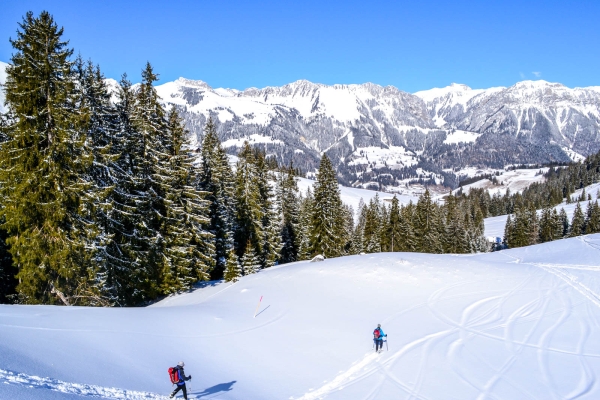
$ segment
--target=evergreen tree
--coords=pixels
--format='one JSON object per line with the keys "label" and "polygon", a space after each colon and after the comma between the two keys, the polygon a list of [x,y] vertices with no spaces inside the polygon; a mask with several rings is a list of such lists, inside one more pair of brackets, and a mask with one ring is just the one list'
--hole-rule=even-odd
{"label": "evergreen tree", "polygon": [[249,241],[246,245],[246,250],[243,255],[241,259],[242,269],[244,275],[248,275],[256,273],[260,270],[261,266],[258,258],[251,243]]}
{"label": "evergreen tree", "polygon": [[589,201],[586,214],[585,231],[586,234],[596,233],[600,232],[600,208],[597,200],[593,203]]}
{"label": "evergreen tree", "polygon": [[432,252],[432,246],[435,247],[436,253],[441,243],[436,231],[435,220],[437,216],[436,207],[431,198],[430,192],[426,189],[425,193],[420,196],[416,206],[416,223],[414,226],[417,243],[417,250],[423,252]]}
{"label": "evergreen tree", "polygon": [[86,138],[82,131],[84,119],[77,109],[73,64],[69,59],[72,54],[67,42],[62,40],[63,29],[58,27],[50,14],[44,11],[36,19],[30,11],[20,24],[16,40],[10,40],[15,52],[8,67],[5,87],[6,103],[11,113],[11,119],[3,131],[7,139],[2,145],[0,157],[0,218],[4,218],[3,228],[9,233],[8,244],[14,261],[19,267],[19,292],[23,301],[29,303],[53,303],[59,301],[70,305],[69,297],[75,294],[85,278],[86,255],[84,249],[88,232],[80,211],[81,200],[90,187],[83,177],[92,160],[84,145]]}
{"label": "evergreen tree", "polygon": [[258,172],[256,166],[254,154],[247,141],[238,155],[239,159],[236,171],[236,231],[235,235],[238,252],[240,256],[244,254],[262,254],[265,234],[263,226],[264,211],[262,207],[259,178]]}
{"label": "evergreen tree", "polygon": [[163,188],[165,192],[165,202],[166,214],[161,229],[165,237],[165,256],[161,278],[161,292],[166,294],[188,289],[198,280],[209,280],[208,272],[213,267],[215,259],[214,252],[213,235],[204,229],[211,222],[208,218],[208,204],[203,198],[205,193],[198,191],[195,186],[197,172],[193,163],[194,159],[190,153],[190,145],[188,139],[188,132],[184,129],[182,121],[176,110],[172,108],[168,115],[167,129],[170,136],[168,151],[168,169],[164,171]]}
{"label": "evergreen tree", "polygon": [[242,275],[242,268],[239,263],[238,258],[233,248],[229,252],[224,273],[224,277],[225,281],[230,282],[235,282],[239,280]]}
{"label": "evergreen tree", "polygon": [[312,220],[314,199],[311,191],[309,187],[305,197],[300,197],[299,229],[298,232],[299,236],[298,257],[299,260],[306,260],[310,259],[312,253],[311,252],[310,231]]}
{"label": "evergreen tree", "polygon": [[557,239],[556,235],[557,231],[556,225],[556,221],[554,218],[553,211],[550,207],[546,207],[542,210],[539,224],[540,228],[539,233],[539,242],[543,243]]}
{"label": "evergreen tree", "polygon": [[211,279],[221,279],[230,250],[234,248],[235,219],[236,205],[234,195],[234,176],[228,161],[228,158],[219,141],[213,120],[210,117],[204,129],[204,137],[201,148],[202,161],[201,166],[201,171],[198,182],[199,188],[209,193],[206,198],[210,205],[209,210],[210,224],[208,230],[215,236],[215,252],[216,264],[211,273]]}
{"label": "evergreen tree", "polygon": [[400,216],[400,231],[399,244],[400,246],[399,251],[403,251],[410,252],[417,251],[417,240],[413,226],[414,214],[414,206],[411,201],[407,207],[401,207]]}
{"label": "evergreen tree", "polygon": [[328,258],[340,256],[343,254],[343,238],[347,237],[343,230],[344,226],[343,219],[343,208],[338,184],[335,171],[328,157],[323,154],[320,164],[314,188],[313,215],[312,213],[310,234],[312,251],[312,255],[321,254]]}
{"label": "evergreen tree", "polygon": [[362,198],[361,198],[359,202],[357,213],[358,219],[357,223],[352,232],[352,243],[351,254],[360,254],[365,252],[365,248],[364,231],[366,222],[367,214],[367,208]]}
{"label": "evergreen tree", "polygon": [[7,235],[6,231],[0,229],[0,304],[12,303],[16,302],[13,298],[16,293],[16,289],[18,282],[16,278],[17,270],[15,266],[13,265],[11,255],[10,257],[9,249],[6,243]]}
{"label": "evergreen tree", "polygon": [[578,202],[575,209],[571,223],[571,227],[569,237],[574,237],[579,236],[583,234],[585,229],[585,218],[583,213],[579,202]]}
{"label": "evergreen tree", "polygon": [[282,245],[279,259],[281,263],[293,262],[299,260],[300,234],[299,235],[300,213],[300,206],[297,183],[293,174],[293,168],[291,164],[290,167],[281,173],[279,176],[277,188],[278,188],[278,214],[282,217],[281,232],[281,239]]}
{"label": "evergreen tree", "polygon": [[389,221],[387,227],[387,236],[389,237],[390,243],[389,251],[393,252],[398,251],[401,247],[399,242],[401,235],[401,221],[399,202],[397,196],[393,196],[392,202],[389,214]]}
{"label": "evergreen tree", "polygon": [[375,198],[371,199],[367,208],[366,209],[366,216],[363,231],[363,237],[365,249],[363,250],[367,253],[374,253],[381,252],[381,247],[380,226],[381,222],[380,213],[380,206],[378,195],[376,195]]}
{"label": "evergreen tree", "polygon": [[84,64],[80,57],[75,62],[80,113],[85,116],[84,129],[86,133],[85,147],[93,157],[93,161],[87,171],[86,179],[92,185],[88,191],[83,205],[88,221],[88,247],[90,256],[87,267],[88,284],[80,286],[78,295],[79,304],[101,306],[115,305],[115,299],[110,282],[109,276],[114,269],[119,267],[120,258],[110,251],[114,248],[115,226],[121,215],[117,211],[120,205],[115,203],[115,186],[123,178],[123,174],[116,162],[120,156],[115,151],[114,143],[120,143],[123,138],[119,135],[118,115],[99,67],[95,67],[90,61]]}
{"label": "evergreen tree", "polygon": [[265,156],[265,153],[259,150],[254,150],[254,162],[256,167],[257,175],[258,190],[260,195],[260,206],[262,210],[262,229],[263,233],[261,247],[263,252],[259,253],[259,259],[263,267],[266,268],[274,266],[278,260],[282,245],[281,240],[282,215],[278,210],[272,188],[269,182],[274,179],[270,170],[271,167]]}
{"label": "evergreen tree", "polygon": [[116,108],[117,118],[117,135],[111,142],[112,152],[120,154],[115,163],[111,204],[106,220],[106,232],[110,237],[105,246],[106,263],[99,262],[106,267],[102,294],[111,304],[122,306],[136,304],[147,298],[143,290],[148,250],[154,240],[154,232],[147,222],[147,215],[151,200],[148,194],[148,168],[147,161],[144,157],[146,142],[142,133],[135,128],[132,119],[135,101],[134,94],[126,75],[122,76],[117,96]]}
{"label": "evergreen tree", "polygon": [[570,228],[568,217],[564,208],[561,208],[561,210],[559,213],[560,224],[562,228],[562,232],[560,236],[561,238],[567,236],[569,232]]}

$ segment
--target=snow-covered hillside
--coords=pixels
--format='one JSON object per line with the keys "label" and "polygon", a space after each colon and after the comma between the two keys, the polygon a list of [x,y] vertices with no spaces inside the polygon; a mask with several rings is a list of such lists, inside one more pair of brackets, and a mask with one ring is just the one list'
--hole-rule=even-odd
{"label": "snow-covered hillside", "polygon": [[[485,231],[485,236],[490,237],[503,237],[507,219],[507,215],[502,215],[500,216],[492,217],[484,219]],[[581,195],[583,189],[580,189],[571,194],[572,201],[569,205],[564,202],[554,207],[558,212],[562,208],[564,208],[570,221],[571,220],[577,204],[576,201]],[[597,194],[600,189],[600,184],[598,183],[584,187],[587,194],[591,195],[593,201],[600,200]],[[586,211],[589,201],[582,201],[580,204],[584,212]],[[538,215],[540,214],[541,210],[538,210]]]}
{"label": "snow-covered hillside", "polygon": [[546,181],[544,175],[548,170],[547,166],[543,168],[529,169],[499,170],[489,169],[479,169],[471,168],[460,170],[459,174],[471,177],[485,175],[493,175],[497,181],[494,183],[489,179],[483,179],[470,184],[465,185],[460,188],[453,191],[454,194],[460,191],[467,193],[473,188],[480,189],[485,189],[492,195],[497,194],[504,195],[508,189],[513,194],[522,191],[533,183]]}
{"label": "snow-covered hillside", "polygon": [[[389,253],[331,259],[318,263],[302,262],[271,268],[233,284],[212,283],[187,294],[170,297],[149,308],[116,309],[39,306],[0,306],[0,399],[81,399],[93,396],[116,399],[161,399],[171,391],[166,368],[184,359],[187,373],[192,375],[191,398],[248,399],[468,399],[472,398],[521,399],[598,398],[600,394],[600,282],[600,235],[592,235],[523,248],[479,255],[429,255],[413,253]],[[371,333],[378,322],[388,335],[389,349],[377,355],[372,348]],[[260,296],[264,299],[253,317]]]}
{"label": "snow-covered hillside", "polygon": [[[363,189],[347,187],[340,185],[340,196],[343,203],[352,207],[355,213],[357,213],[361,198],[366,206],[369,202],[369,201],[379,195],[379,199],[389,205],[395,195],[398,199],[400,204],[404,204],[406,205],[410,202],[416,203],[418,200],[418,196],[407,194],[396,194],[384,192]],[[316,181],[304,178],[297,178],[297,182],[299,190],[304,196],[309,187],[314,193],[313,186]]]}

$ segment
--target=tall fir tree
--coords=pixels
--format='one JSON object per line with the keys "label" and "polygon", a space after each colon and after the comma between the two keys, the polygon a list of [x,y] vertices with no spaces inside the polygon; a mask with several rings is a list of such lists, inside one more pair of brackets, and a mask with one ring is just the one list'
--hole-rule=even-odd
{"label": "tall fir tree", "polygon": [[235,180],[227,155],[223,149],[217,135],[217,130],[211,117],[204,128],[204,136],[201,148],[202,163],[197,186],[208,193],[206,200],[210,203],[209,212],[210,224],[208,229],[215,236],[215,267],[211,272],[211,279],[220,279],[223,275],[230,250],[234,248],[235,218],[236,206],[234,191]]}
{"label": "tall fir tree", "polygon": [[243,255],[241,259],[241,263],[242,269],[244,275],[250,275],[256,273],[260,271],[261,265],[259,260],[257,256],[251,243],[247,243],[246,250]]}
{"label": "tall fir tree", "polygon": [[596,233],[600,232],[600,208],[597,200],[592,203],[591,200],[588,204],[588,207],[586,212],[585,233],[587,234]]}
{"label": "tall fir tree", "polygon": [[585,231],[585,218],[579,202],[577,203],[573,216],[570,226],[570,230],[569,237],[574,237],[582,235]]}
{"label": "tall fir tree", "polygon": [[279,258],[281,263],[287,263],[299,260],[300,235],[299,231],[300,217],[300,202],[298,196],[298,188],[296,180],[293,173],[293,166],[291,165],[280,173],[277,182],[278,212],[282,219],[281,228],[281,233],[280,233],[282,245]]}
{"label": "tall fir tree", "polygon": [[37,18],[29,11],[20,24],[16,40],[10,40],[15,52],[7,69],[7,78],[5,86],[6,102],[11,114],[8,126],[3,130],[8,140],[2,144],[0,159],[0,218],[4,219],[3,227],[8,232],[10,251],[18,269],[20,301],[28,303],[70,303],[69,297],[76,294],[86,275],[82,268],[87,265],[85,249],[87,227],[81,213],[81,199],[90,187],[83,177],[92,160],[84,145],[86,137],[82,130],[84,118],[78,111],[71,50],[62,38],[63,32],[48,12],[44,11]]}
{"label": "tall fir tree", "polygon": [[304,197],[300,197],[299,227],[298,232],[299,240],[298,251],[298,260],[305,260],[310,259],[312,253],[310,237],[310,230],[312,221],[314,197],[313,198],[312,192],[309,187]]}
{"label": "tall fir tree", "polygon": [[165,237],[165,257],[163,261],[163,270],[161,274],[161,290],[163,294],[171,293],[189,289],[197,280],[209,280],[209,272],[215,262],[213,235],[205,229],[210,223],[208,216],[208,202],[203,199],[206,193],[200,191],[195,187],[197,171],[193,164],[194,159],[190,152],[188,133],[184,128],[183,122],[173,107],[168,114],[167,123],[167,131],[170,137],[167,148],[168,163],[162,179],[163,189],[165,193],[165,217],[162,222],[161,230]]}
{"label": "tall fir tree", "polygon": [[263,247],[265,234],[263,227],[264,210],[262,206],[262,200],[260,189],[259,175],[257,170],[254,153],[249,145],[246,141],[239,155],[236,171],[235,193],[236,199],[236,225],[235,240],[239,257],[251,253],[255,256],[263,253]]}
{"label": "tall fir tree", "polygon": [[239,263],[239,260],[232,247],[229,252],[224,273],[224,277],[225,281],[230,282],[236,282],[241,278],[242,274],[242,268]]}
{"label": "tall fir tree", "polygon": [[559,214],[560,223],[562,227],[562,232],[560,237],[564,237],[568,236],[570,229],[570,225],[567,214],[564,208],[561,208],[561,210]]}
{"label": "tall fir tree", "polygon": [[335,171],[328,157],[324,154],[322,157],[314,186],[314,197],[310,232],[312,255],[322,254],[326,257],[335,257],[343,255],[343,240],[347,235],[344,231],[343,214],[343,207],[340,195],[340,191]]}
{"label": "tall fir tree", "polygon": [[389,237],[390,243],[389,251],[394,252],[398,251],[401,247],[400,240],[402,234],[401,231],[401,219],[399,201],[396,195],[392,200],[389,216],[389,221],[387,225],[387,236]]}

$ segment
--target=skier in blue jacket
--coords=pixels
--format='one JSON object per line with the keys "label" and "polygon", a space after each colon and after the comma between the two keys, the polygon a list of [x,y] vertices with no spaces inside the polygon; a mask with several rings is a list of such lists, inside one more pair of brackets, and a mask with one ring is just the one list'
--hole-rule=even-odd
{"label": "skier in blue jacket", "polygon": [[376,352],[383,347],[383,338],[387,336],[387,334],[385,334],[381,328],[381,324],[378,324],[376,329],[375,329],[373,333],[374,337],[375,347]]}

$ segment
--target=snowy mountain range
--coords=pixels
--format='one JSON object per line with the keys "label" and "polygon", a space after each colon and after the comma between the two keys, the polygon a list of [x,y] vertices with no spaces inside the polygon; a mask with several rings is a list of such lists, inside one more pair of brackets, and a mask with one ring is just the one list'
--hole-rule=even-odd
{"label": "snowy mountain range", "polygon": [[444,181],[449,184],[456,178],[453,172],[468,167],[504,168],[507,164],[561,162],[577,160],[600,149],[600,87],[570,89],[562,85],[543,81],[525,81],[509,87],[474,90],[464,85],[457,85],[409,94],[390,86],[384,87],[369,83],[358,85],[325,85],[299,81],[280,87],[252,88],[242,91],[227,89],[212,89],[206,82],[180,79],[156,87],[165,103],[176,105],[181,111],[195,139],[200,140],[206,119],[211,115],[218,123],[219,135],[232,153],[246,140],[264,146],[268,152],[284,162],[292,161],[306,171],[313,171],[322,153],[327,153],[338,168],[340,180],[347,185],[382,188],[414,181],[415,177],[435,178],[437,183]]}
{"label": "snowy mountain range", "polygon": [[[541,81],[524,81],[507,88],[474,89],[458,84],[410,94],[391,86],[383,87],[372,83],[330,86],[301,80],[280,87],[252,88],[244,90],[213,88],[204,82],[181,78],[156,87],[166,105],[176,105],[184,118],[197,147],[202,138],[204,125],[210,115],[216,121],[220,138],[230,153],[234,155],[244,141],[263,146],[267,152],[285,164],[293,161],[294,165],[309,173],[316,170],[321,154],[328,153],[337,169],[340,182],[349,186],[383,189],[402,186],[420,179],[455,187],[461,174],[467,167],[484,168],[502,168],[506,165],[572,161],[600,150],[600,87],[570,89],[560,84]],[[0,64],[0,83],[3,79],[4,64]],[[117,85],[114,80],[108,79],[111,86]]]}

